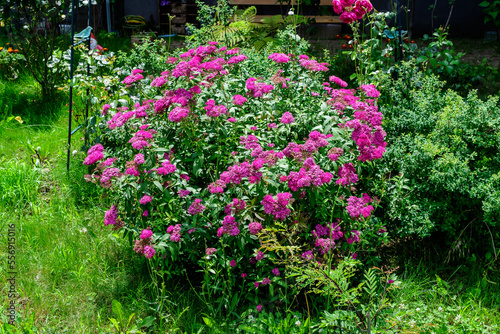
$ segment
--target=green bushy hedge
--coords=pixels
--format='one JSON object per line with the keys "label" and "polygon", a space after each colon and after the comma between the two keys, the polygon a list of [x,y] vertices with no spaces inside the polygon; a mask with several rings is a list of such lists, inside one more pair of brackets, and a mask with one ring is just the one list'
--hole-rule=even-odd
{"label": "green bushy hedge", "polygon": [[444,232],[451,242],[457,239],[465,228],[480,234],[488,234],[488,240],[493,239],[492,227],[498,225],[498,216],[500,212],[500,109],[497,97],[490,97],[486,100],[481,100],[475,91],[471,91],[466,98],[460,97],[457,92],[450,90],[444,91],[444,82],[432,75],[426,75],[416,71],[412,64],[406,64],[401,67],[399,78],[393,81],[387,76],[381,80],[382,105],[381,109],[385,116],[384,127],[388,134],[389,144],[382,169],[384,173],[401,174],[401,195],[397,197],[390,196],[391,201],[386,203],[386,217],[393,222],[396,233],[401,236],[412,235],[427,236],[435,231]]}

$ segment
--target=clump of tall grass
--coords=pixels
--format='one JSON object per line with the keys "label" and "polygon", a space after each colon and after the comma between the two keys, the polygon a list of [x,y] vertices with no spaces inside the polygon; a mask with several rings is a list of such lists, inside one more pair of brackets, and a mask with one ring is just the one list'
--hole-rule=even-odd
{"label": "clump of tall grass", "polygon": [[41,171],[29,164],[18,160],[7,160],[4,158],[0,160],[0,207],[5,208],[9,207],[14,208],[31,204],[35,202],[39,197],[40,186],[42,181],[41,178]]}

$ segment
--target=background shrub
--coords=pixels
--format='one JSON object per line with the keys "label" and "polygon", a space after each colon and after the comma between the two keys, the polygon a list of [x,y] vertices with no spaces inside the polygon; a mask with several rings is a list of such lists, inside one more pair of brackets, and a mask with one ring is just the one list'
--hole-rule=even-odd
{"label": "background shrub", "polygon": [[386,202],[386,217],[393,225],[398,236],[416,235],[427,236],[435,231],[444,232],[449,243],[461,235],[465,227],[474,232],[483,243],[485,234],[490,236],[490,228],[497,225],[500,206],[499,160],[500,136],[500,112],[497,96],[482,100],[472,90],[465,99],[452,90],[443,91],[444,83],[434,76],[420,73],[410,63],[402,65],[399,79],[392,81],[387,77],[381,80],[384,119],[384,125],[389,137],[387,154],[384,158],[383,171],[387,173],[402,174],[402,196],[390,197],[390,202]]}

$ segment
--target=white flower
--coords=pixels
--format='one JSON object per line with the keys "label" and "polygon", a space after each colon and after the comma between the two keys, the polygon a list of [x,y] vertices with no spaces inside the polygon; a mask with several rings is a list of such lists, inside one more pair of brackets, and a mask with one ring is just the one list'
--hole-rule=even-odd
{"label": "white flower", "polygon": [[461,320],[461,316],[459,315],[458,314],[455,318],[456,323],[457,322]]}
{"label": "white flower", "polygon": [[289,17],[290,16],[294,15],[294,13],[293,9],[290,9],[288,13]]}
{"label": "white flower", "polygon": [[420,308],[417,307],[416,310],[418,313],[420,310]]}
{"label": "white flower", "polygon": [[439,312],[442,312],[443,310],[444,309],[440,306],[438,309]]}
{"label": "white flower", "polygon": [[411,320],[409,323],[411,327],[414,327],[416,323],[415,320]]}
{"label": "white flower", "polygon": [[74,156],[79,152],[77,150],[73,150],[72,153],[73,157]]}
{"label": "white flower", "polygon": [[403,310],[404,308],[405,310],[405,306],[402,302],[400,305],[399,303],[399,309]]}
{"label": "white flower", "polygon": [[299,327],[301,324],[301,323],[298,319],[295,323],[295,325]]}

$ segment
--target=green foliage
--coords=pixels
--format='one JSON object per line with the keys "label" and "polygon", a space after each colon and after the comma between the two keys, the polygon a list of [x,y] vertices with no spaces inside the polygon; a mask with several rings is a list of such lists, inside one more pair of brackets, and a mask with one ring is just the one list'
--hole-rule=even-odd
{"label": "green foliage", "polygon": [[490,1],[484,1],[479,4],[480,7],[483,7],[483,12],[486,14],[484,22],[486,23],[491,22],[496,26],[499,27],[500,25],[500,0],[494,0]]}
{"label": "green foliage", "polygon": [[[360,262],[356,260],[345,258],[334,268],[330,269],[325,265],[316,264],[310,265],[297,265],[291,266],[291,278],[295,279],[298,285],[309,290],[311,294],[319,294],[327,297],[329,302],[324,312],[324,319],[320,326],[327,329],[358,331],[362,333],[369,333],[373,330],[384,328],[385,322],[380,320],[381,312],[389,306],[388,294],[400,284],[393,270],[373,267],[364,272],[362,281],[356,284],[355,275]],[[330,311],[330,301],[334,310]]]}
{"label": "green foliage", "polygon": [[[471,91],[465,99],[452,90],[442,91],[444,83],[433,76],[420,73],[410,64],[404,64],[400,70],[400,79],[393,81],[387,77],[381,80],[381,86],[384,103],[381,109],[386,117],[384,125],[390,139],[384,163],[384,172],[396,174],[402,173],[408,190],[398,197],[391,197],[386,209],[387,218],[393,222],[397,234],[402,236],[414,234],[425,236],[434,231],[445,232],[450,242],[460,235],[463,229],[468,228],[477,233],[479,238],[484,238],[489,228],[497,225],[500,205],[500,162],[499,157],[500,139],[500,110],[497,97],[491,97],[483,101],[478,98],[476,91]],[[488,243],[481,241],[477,244],[484,245]]]}
{"label": "green foliage", "polygon": [[65,16],[65,12],[69,7],[69,1],[49,0],[45,1],[35,0],[17,0],[13,1],[3,1],[0,7],[0,18],[5,23],[5,27],[14,43],[26,60],[26,67],[33,77],[40,84],[42,96],[49,96],[53,94],[57,86],[61,81],[61,76],[50,70],[48,66],[50,55],[52,55],[57,41],[56,36],[59,26],[58,26]]}
{"label": "green foliage", "polygon": [[[128,52],[121,50],[116,53],[116,59],[112,65],[111,68],[121,69],[130,71],[135,68],[140,68],[146,71],[151,72],[160,73],[163,69],[169,55],[169,52],[166,41],[162,39],[156,39],[152,41],[146,41],[142,44],[137,45]],[[113,73],[108,69],[108,76]]]}
{"label": "green foliage", "polygon": [[0,77],[5,78],[10,80],[14,80],[18,78],[20,71],[22,67],[21,67],[25,59],[23,55],[18,53],[17,50],[11,47],[7,46],[8,48],[0,47]]}
{"label": "green foliage", "polygon": [[26,205],[33,204],[39,197],[39,190],[41,187],[41,173],[39,169],[38,170],[30,166],[26,163],[22,163],[15,160],[10,160],[6,162],[4,158],[0,160],[0,208],[6,209],[6,207],[17,206],[21,207]]}
{"label": "green foliage", "polygon": [[187,37],[187,41],[191,47],[207,44],[208,42],[213,41],[219,42],[229,47],[239,47],[252,48],[259,50],[266,46],[266,44],[275,42],[274,36],[280,30],[288,26],[296,26],[307,21],[305,17],[297,15],[288,16],[283,19],[282,15],[277,15],[263,19],[262,23],[255,22],[255,17],[257,13],[256,7],[252,6],[244,10],[238,10],[228,4],[228,0],[219,0],[216,6],[208,6],[198,0],[197,3],[199,8],[198,17],[202,25],[200,29],[196,29],[193,25],[189,27],[191,35]]}

